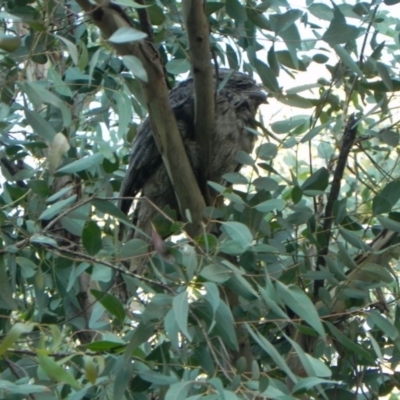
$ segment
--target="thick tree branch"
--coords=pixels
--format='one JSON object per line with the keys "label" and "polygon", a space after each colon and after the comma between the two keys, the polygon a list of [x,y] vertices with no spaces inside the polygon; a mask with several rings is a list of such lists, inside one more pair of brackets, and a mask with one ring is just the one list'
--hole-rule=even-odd
{"label": "thick tree branch", "polygon": [[[329,243],[331,235],[331,230],[333,222],[333,206],[339,195],[341,183],[349,154],[355,140],[357,132],[357,120],[354,115],[351,115],[349,120],[346,126],[338,159],[330,191],[325,209],[323,228],[322,233],[324,242],[323,246],[319,251],[317,261],[317,270],[321,266],[325,265],[325,261],[324,257],[328,254],[329,248]],[[319,289],[323,286],[323,281],[320,280],[316,280],[314,286],[314,295],[318,296]]]}
{"label": "thick tree branch", "polygon": [[[154,43],[154,34],[152,26],[146,9],[143,9],[139,8],[135,11],[137,12],[142,32],[143,31],[144,32],[148,35],[148,39],[153,43]],[[145,4],[144,0],[136,0],[138,4],[145,5]]]}
{"label": "thick tree branch", "polygon": [[[140,59],[147,73],[148,78],[147,82],[141,81],[142,89],[146,98],[153,135],[172,183],[182,216],[187,217],[190,211],[190,220],[188,226],[188,232],[192,237],[200,234],[202,230],[202,214],[205,204],[187,156],[169,101],[168,90],[166,86],[163,69],[158,52],[150,41],[143,40],[134,42],[118,44],[113,44],[118,54],[123,55],[133,55]],[[116,5],[110,7],[108,2],[103,1],[97,6],[92,5],[88,0],[76,0],[83,10],[88,13],[94,23],[101,31],[105,39],[109,37],[120,28],[130,26],[129,17]]]}
{"label": "thick tree branch", "polygon": [[184,0],[182,4],[187,33],[189,40],[192,70],[195,94],[195,139],[200,148],[201,154],[201,164],[199,182],[200,188],[205,198],[207,203],[209,203],[208,189],[207,180],[211,178],[210,173],[211,145],[211,139],[213,131],[215,114],[215,92],[211,62],[210,46],[209,41],[209,28],[204,9],[204,2],[201,0]]}

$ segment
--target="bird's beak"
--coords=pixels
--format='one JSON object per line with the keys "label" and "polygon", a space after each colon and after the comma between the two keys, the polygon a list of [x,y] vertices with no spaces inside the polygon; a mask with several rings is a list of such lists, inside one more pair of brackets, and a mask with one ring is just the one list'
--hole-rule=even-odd
{"label": "bird's beak", "polygon": [[253,90],[255,91],[250,91],[249,90],[248,95],[250,98],[255,100],[261,104],[264,103],[268,103],[267,99],[267,95],[265,92],[258,90]]}

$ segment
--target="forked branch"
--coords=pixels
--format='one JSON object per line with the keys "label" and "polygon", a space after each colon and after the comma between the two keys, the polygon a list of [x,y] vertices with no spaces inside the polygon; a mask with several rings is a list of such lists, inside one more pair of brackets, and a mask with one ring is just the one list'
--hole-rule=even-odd
{"label": "forked branch", "polygon": [[[187,216],[189,211],[191,221],[188,225],[188,232],[192,237],[200,234],[202,230],[202,212],[205,207],[205,203],[187,156],[176,121],[169,102],[168,89],[166,85],[163,68],[159,54],[150,40],[142,40],[133,42],[112,44],[119,55],[133,55],[141,61],[148,77],[147,82],[141,81],[142,89],[145,97],[154,138],[172,183],[182,216]],[[130,19],[122,9],[114,4],[111,7],[109,1],[100,1],[97,6],[86,0],[75,0],[92,20],[102,33],[104,38],[108,38],[120,28],[131,26]]]}

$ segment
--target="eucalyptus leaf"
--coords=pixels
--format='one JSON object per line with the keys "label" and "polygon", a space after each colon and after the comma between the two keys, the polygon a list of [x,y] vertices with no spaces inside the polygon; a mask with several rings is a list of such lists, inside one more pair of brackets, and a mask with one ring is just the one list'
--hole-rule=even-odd
{"label": "eucalyptus leaf", "polygon": [[113,315],[119,320],[123,322],[125,318],[125,312],[123,307],[120,301],[115,297],[108,293],[103,292],[93,289],[92,288],[91,292],[95,298],[99,301],[108,312]]}
{"label": "eucalyptus leaf", "polygon": [[287,286],[282,283],[277,282],[276,286],[278,293],[280,293],[281,298],[290,309],[294,312],[301,318],[305,320],[310,326],[314,328],[317,333],[324,339],[326,335],[320,318],[318,314],[314,305],[306,294],[301,289],[294,285]]}
{"label": "eucalyptus leaf", "polygon": [[308,178],[306,180],[301,186],[303,193],[306,191],[323,191],[327,188],[329,181],[329,174],[328,170],[324,167],[323,167],[316,171]]}
{"label": "eucalyptus leaf", "polygon": [[143,39],[147,37],[147,34],[131,27],[123,26],[125,27],[121,27],[112,34],[108,39],[110,42],[119,44],[120,43],[124,43],[142,40]]}
{"label": "eucalyptus leaf", "polygon": [[102,153],[98,153],[91,155],[78,160],[74,161],[67,165],[57,170],[58,173],[69,174],[79,172],[83,170],[86,170],[94,166],[99,164],[103,161],[104,157]]}
{"label": "eucalyptus leaf", "polygon": [[192,337],[188,330],[188,322],[189,308],[188,295],[186,291],[174,297],[173,302],[173,309],[177,323],[182,333],[187,337],[189,341],[192,341]]}

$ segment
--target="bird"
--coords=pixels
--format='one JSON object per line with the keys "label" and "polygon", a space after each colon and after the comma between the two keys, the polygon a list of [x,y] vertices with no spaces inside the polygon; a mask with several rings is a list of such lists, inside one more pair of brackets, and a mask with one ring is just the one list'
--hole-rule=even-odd
{"label": "bird", "polygon": [[[254,147],[256,135],[246,128],[255,128],[255,119],[257,111],[260,105],[266,102],[267,96],[262,87],[250,75],[240,72],[221,68],[214,74],[215,96],[215,118],[210,147],[210,155],[209,180],[219,183],[224,184],[223,175],[230,172],[240,171],[241,166],[235,157],[240,150],[250,154]],[[178,206],[173,188],[152,134],[149,117],[145,117],[132,143],[128,168],[121,184],[119,198],[119,207],[125,214],[129,213],[134,197],[141,192],[142,200],[137,203],[134,212],[133,222],[137,228],[135,237],[151,234],[151,222],[164,207],[168,206],[172,209],[178,211]],[[189,77],[170,91],[169,98],[186,151],[195,176],[199,181],[200,167],[200,151],[194,137],[195,101],[193,78]]]}

